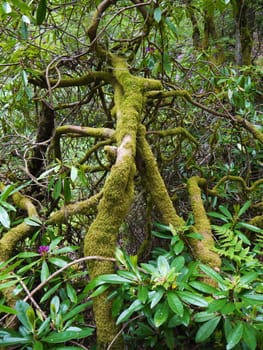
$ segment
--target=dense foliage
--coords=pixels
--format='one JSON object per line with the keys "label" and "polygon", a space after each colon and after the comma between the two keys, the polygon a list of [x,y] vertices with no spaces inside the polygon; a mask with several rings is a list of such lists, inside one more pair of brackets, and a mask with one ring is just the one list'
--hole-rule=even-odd
{"label": "dense foliage", "polygon": [[55,0],[8,0],[0,3],[0,68],[1,72],[0,99],[0,314],[0,348],[36,350],[49,349],[67,350],[94,349],[233,349],[254,350],[262,348],[263,312],[262,248],[263,238],[262,190],[263,186],[262,59],[262,1],[242,0],[162,0],[100,0],[63,2]]}

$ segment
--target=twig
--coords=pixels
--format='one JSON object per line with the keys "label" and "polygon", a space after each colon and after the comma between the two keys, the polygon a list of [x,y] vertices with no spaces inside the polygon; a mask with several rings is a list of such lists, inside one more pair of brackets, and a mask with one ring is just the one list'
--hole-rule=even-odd
{"label": "twig", "polygon": [[139,318],[141,318],[141,315],[138,315],[131,319],[123,325],[119,332],[117,333],[111,342],[108,346],[106,350],[110,350],[112,346],[116,340],[121,334],[123,331],[130,323]]}
{"label": "twig", "polygon": [[34,299],[32,296],[32,295],[25,284],[22,280],[23,279],[21,279],[17,277],[19,282],[25,291],[28,297],[37,310],[40,312],[43,318],[43,319],[47,319],[47,317],[43,310],[42,310],[38,304]]}

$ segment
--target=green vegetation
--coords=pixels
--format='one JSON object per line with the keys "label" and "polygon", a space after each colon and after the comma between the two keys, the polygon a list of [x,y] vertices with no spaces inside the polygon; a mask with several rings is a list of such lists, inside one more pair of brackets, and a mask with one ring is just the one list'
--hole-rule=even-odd
{"label": "green vegetation", "polygon": [[263,282],[262,275],[263,213],[262,192],[263,188],[262,59],[262,5],[260,1],[244,0],[185,0],[181,1],[99,0],[66,2],[55,0],[7,0],[0,3],[0,142],[0,349],[44,350],[116,349],[216,349],[257,350],[263,347]]}

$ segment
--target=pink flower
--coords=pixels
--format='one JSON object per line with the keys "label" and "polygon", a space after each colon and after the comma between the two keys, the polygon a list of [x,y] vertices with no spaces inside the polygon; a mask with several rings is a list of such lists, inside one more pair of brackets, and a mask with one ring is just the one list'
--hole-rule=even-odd
{"label": "pink flower", "polygon": [[46,255],[46,254],[49,250],[49,246],[39,246],[38,250],[39,254],[43,256]]}
{"label": "pink flower", "polygon": [[153,54],[155,50],[155,48],[153,47],[146,47],[145,51],[147,52],[145,53]]}

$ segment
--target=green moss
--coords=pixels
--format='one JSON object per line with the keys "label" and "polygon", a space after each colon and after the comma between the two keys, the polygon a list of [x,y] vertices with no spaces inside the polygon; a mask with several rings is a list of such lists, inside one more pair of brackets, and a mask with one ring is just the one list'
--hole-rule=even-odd
{"label": "green moss", "polygon": [[158,166],[150,147],[145,137],[145,126],[140,126],[140,128],[137,142],[138,148],[138,155],[140,159],[138,159],[138,167],[142,180],[144,184],[151,196],[153,203],[156,207],[162,218],[162,222],[165,224],[171,224],[176,227],[183,226],[184,220],[178,216],[168,193],[166,187],[158,169]]}
{"label": "green moss", "polygon": [[199,176],[194,176],[188,180],[188,190],[189,194],[195,222],[194,226],[195,230],[203,236],[203,239],[201,240],[194,239],[190,240],[192,250],[195,256],[204,263],[208,264],[212,267],[221,267],[221,259],[216,253],[212,251],[214,247],[214,241],[211,229],[211,225],[206,213],[201,196],[201,191],[200,186],[206,186],[206,180],[198,177]]}

